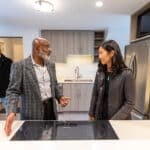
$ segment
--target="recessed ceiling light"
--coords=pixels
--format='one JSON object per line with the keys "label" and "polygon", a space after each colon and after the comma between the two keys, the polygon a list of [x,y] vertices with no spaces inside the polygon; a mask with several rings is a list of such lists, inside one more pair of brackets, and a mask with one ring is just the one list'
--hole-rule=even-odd
{"label": "recessed ceiling light", "polygon": [[102,7],[103,6],[103,2],[101,1],[97,1],[96,4],[97,7]]}
{"label": "recessed ceiling light", "polygon": [[38,10],[44,12],[53,12],[54,10],[54,5],[50,2],[47,0],[36,0],[35,2],[35,6],[34,6],[36,10]]}

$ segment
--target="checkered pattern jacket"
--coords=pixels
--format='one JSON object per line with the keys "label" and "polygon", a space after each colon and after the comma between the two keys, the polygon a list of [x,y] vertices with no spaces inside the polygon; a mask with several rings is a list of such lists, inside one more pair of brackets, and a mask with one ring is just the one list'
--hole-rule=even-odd
{"label": "checkered pattern jacket", "polygon": [[[44,110],[41,98],[40,89],[38,83],[38,81],[36,75],[31,58],[31,56],[29,56],[29,57],[19,62],[13,64],[12,73],[10,78],[10,82],[6,93],[7,101],[8,99],[7,106],[8,110],[7,114],[11,113],[12,112],[17,112],[17,108],[18,100],[21,100],[20,107],[21,119],[24,120],[43,120]],[[55,64],[51,62],[47,62],[46,64],[48,72],[50,76],[51,82],[50,87],[51,85],[51,91],[53,99],[54,113],[57,119],[57,112],[56,99],[59,100],[59,99],[62,95],[62,93],[59,88],[56,77]]]}

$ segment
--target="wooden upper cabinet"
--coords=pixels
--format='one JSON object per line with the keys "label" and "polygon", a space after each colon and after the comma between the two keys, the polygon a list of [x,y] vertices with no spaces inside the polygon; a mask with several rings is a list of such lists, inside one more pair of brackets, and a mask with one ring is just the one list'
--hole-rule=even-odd
{"label": "wooden upper cabinet", "polygon": [[54,31],[50,30],[42,30],[41,32],[41,36],[47,39],[50,43],[52,47],[53,51],[51,56],[53,61],[58,62],[63,62],[63,64],[66,60],[67,55],[72,54],[94,54],[94,31],[83,31],[59,30]]}
{"label": "wooden upper cabinet", "polygon": [[94,34],[94,62],[98,62],[99,58],[98,54],[98,50],[103,41],[104,41],[105,37],[105,32],[103,31],[95,31]]}

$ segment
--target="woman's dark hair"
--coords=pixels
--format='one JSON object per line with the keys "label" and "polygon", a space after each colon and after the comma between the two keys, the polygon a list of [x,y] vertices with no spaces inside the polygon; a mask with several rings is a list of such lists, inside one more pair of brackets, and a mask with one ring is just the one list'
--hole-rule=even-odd
{"label": "woman's dark hair", "polygon": [[[124,62],[123,59],[120,48],[117,42],[113,40],[110,40],[103,42],[102,45],[99,46],[101,47],[107,51],[107,52],[111,52],[112,50],[114,51],[114,55],[112,59],[112,75],[114,76],[121,73],[124,68],[128,68],[127,67]],[[100,72],[106,72],[107,70],[107,65],[103,65],[99,59],[98,70]]]}

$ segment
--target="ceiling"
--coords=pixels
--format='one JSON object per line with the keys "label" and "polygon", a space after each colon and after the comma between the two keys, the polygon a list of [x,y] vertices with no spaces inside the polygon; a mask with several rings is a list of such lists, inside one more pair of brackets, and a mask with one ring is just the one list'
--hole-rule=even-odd
{"label": "ceiling", "polygon": [[[105,5],[101,8],[97,8],[95,5],[96,0],[48,0],[53,2],[55,6],[55,11],[53,14],[47,13],[37,12],[39,11],[34,10],[34,1],[36,0],[1,0],[0,9],[0,20],[1,24],[12,25],[26,27],[34,27],[42,29],[43,28],[48,28],[54,29],[67,28],[65,29],[74,28],[74,29],[81,28],[86,28],[90,29],[100,27],[106,27],[106,25],[116,23],[116,22],[124,24],[124,19],[120,20],[124,16],[128,16],[128,17],[142,7],[147,3],[150,2],[150,0],[102,0],[104,4]],[[113,20],[112,18],[113,15]]]}

